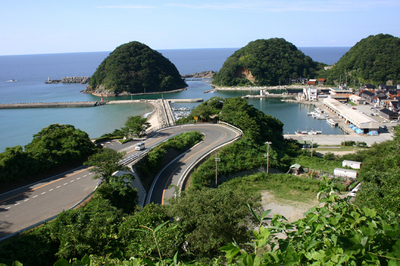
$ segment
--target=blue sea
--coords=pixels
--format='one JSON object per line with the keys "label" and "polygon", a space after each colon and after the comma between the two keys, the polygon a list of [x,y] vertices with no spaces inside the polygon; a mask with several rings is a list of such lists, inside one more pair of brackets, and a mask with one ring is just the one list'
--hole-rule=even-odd
{"label": "blue sea", "polygon": [[[0,56],[0,103],[58,102],[99,100],[100,98],[80,92],[85,89],[86,85],[76,84],[43,84],[48,79],[59,79],[63,77],[82,76],[91,76],[99,65],[111,52],[94,52],[88,53],[50,54],[30,55]],[[149,114],[152,110],[152,106],[144,104],[110,105],[88,108],[57,108],[0,110],[0,152],[4,151],[6,147],[11,147],[19,145],[24,146],[32,141],[32,136],[51,123],[70,124],[88,133],[90,137],[94,138],[122,127],[128,116]],[[326,122],[313,119],[307,116],[307,112],[311,110],[311,106],[296,104],[284,103],[276,99],[252,99],[248,102],[265,113],[275,116],[284,123],[284,133],[291,133],[299,129],[309,129],[322,130],[326,134],[344,134],[340,129],[329,127]],[[192,49],[158,50],[175,65],[181,74],[190,74],[207,70],[219,71],[226,59],[238,49],[235,48],[221,48],[217,49]],[[229,97],[242,96],[251,92],[228,92],[202,93],[212,88],[209,84],[201,81],[188,81],[188,90],[176,93],[140,96],[132,99],[153,99],[163,97],[169,99],[182,98],[202,98],[206,100],[214,96]],[[314,60],[328,64],[335,64],[351,47],[299,47],[303,52]],[[176,104],[176,106],[185,106],[192,107],[197,104]],[[131,97],[119,98],[117,99],[131,99]],[[16,82],[6,82],[12,79]],[[258,91],[250,93],[258,94]]]}

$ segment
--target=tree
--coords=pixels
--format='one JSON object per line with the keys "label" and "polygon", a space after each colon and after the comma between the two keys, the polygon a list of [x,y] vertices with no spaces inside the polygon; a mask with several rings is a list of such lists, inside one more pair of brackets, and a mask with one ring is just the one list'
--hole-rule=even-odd
{"label": "tree", "polygon": [[71,125],[50,124],[51,125],[43,129],[33,136],[32,142],[25,146],[25,150],[29,155],[31,157],[39,161],[44,169],[63,163],[86,157],[92,154],[95,150],[95,146],[91,141],[87,133],[78,129]]}
{"label": "tree", "polygon": [[139,137],[143,136],[146,129],[147,129],[151,126],[149,122],[147,122],[147,118],[143,118],[140,116],[131,116],[129,117],[128,117],[126,122],[125,123],[125,130],[128,134],[128,136],[130,132],[132,132]]}
{"label": "tree", "polygon": [[211,258],[219,253],[219,248],[222,244],[230,242],[234,239],[238,243],[243,243],[248,240],[247,227],[248,222],[245,218],[250,215],[250,210],[245,206],[248,204],[255,206],[260,198],[253,196],[240,189],[222,185],[216,189],[204,188],[197,190],[191,190],[183,193],[181,196],[171,199],[170,212],[171,216],[178,218],[177,222],[181,228],[186,237],[188,251],[193,253],[200,258]]}
{"label": "tree", "polygon": [[122,179],[119,177],[114,177],[113,174],[117,171],[129,171],[129,168],[118,163],[126,153],[124,152],[118,152],[114,150],[107,148],[103,148],[101,151],[89,157],[87,161],[83,164],[87,166],[92,166],[89,171],[95,173],[94,179],[102,179],[103,182],[108,183],[111,181],[118,181]]}

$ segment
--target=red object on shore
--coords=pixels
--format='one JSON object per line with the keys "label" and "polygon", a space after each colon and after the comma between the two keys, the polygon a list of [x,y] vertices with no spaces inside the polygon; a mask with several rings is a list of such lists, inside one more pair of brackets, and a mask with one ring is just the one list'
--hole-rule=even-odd
{"label": "red object on shore", "polygon": [[101,101],[103,101],[103,94],[101,94]]}

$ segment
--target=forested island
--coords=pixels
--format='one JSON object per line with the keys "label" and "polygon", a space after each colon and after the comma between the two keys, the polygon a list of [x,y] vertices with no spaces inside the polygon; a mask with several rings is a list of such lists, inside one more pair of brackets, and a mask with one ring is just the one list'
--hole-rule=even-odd
{"label": "forested island", "polygon": [[145,93],[170,91],[187,87],[187,85],[181,77],[175,65],[172,63],[160,53],[152,49],[146,45],[136,41],[121,45],[114,50],[98,67],[93,75],[91,76],[89,84],[86,90],[88,92],[94,92],[108,94],[119,94],[124,92],[133,93]]}
{"label": "forested island", "polygon": [[315,78],[318,70],[322,68],[324,64],[313,61],[310,57],[305,55],[292,44],[281,38],[273,38],[268,40],[262,39],[251,42],[244,47],[238,50],[227,59],[220,70],[214,76],[213,84],[219,86],[240,86],[249,85],[274,86],[287,83],[288,79],[301,77],[306,78]]}
{"label": "forested island", "polygon": [[360,41],[355,45],[344,55],[340,59],[332,68],[326,71],[323,69],[319,71],[318,76],[320,78],[325,78],[328,84],[340,83],[340,76],[343,83],[347,81],[349,85],[372,84],[376,85],[390,83],[392,83],[387,85],[394,85],[400,83],[400,38],[387,34],[379,34],[377,35],[372,35]]}

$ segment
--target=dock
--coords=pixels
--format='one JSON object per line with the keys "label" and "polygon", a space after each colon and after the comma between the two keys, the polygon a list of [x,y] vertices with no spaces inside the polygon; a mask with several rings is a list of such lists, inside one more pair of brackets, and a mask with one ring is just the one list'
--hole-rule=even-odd
{"label": "dock", "polygon": [[102,102],[94,101],[86,101],[82,102],[52,102],[44,103],[40,102],[34,103],[16,103],[4,104],[0,104],[0,109],[12,109],[33,108],[56,108],[77,107],[93,107],[98,106],[103,104]]}
{"label": "dock", "polygon": [[[115,101],[94,101],[72,102],[49,102],[45,103],[41,102],[33,103],[20,103],[0,104],[0,109],[14,109],[35,108],[56,108],[79,107],[92,107],[104,105],[109,104],[107,105],[118,104],[128,104],[148,102],[149,103],[155,100],[117,100]],[[192,103],[201,102],[204,100],[200,98],[201,99],[164,99],[170,103]]]}

